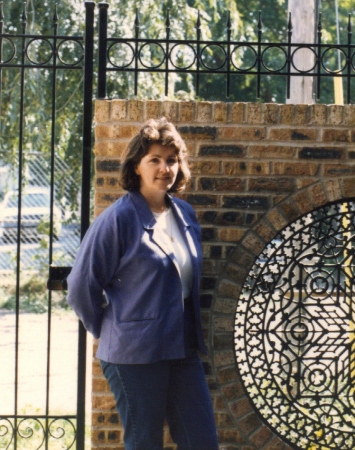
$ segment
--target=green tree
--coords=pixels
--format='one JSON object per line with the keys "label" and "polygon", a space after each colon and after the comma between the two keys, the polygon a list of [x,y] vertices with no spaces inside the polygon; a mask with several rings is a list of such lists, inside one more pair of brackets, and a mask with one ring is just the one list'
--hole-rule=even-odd
{"label": "green tree", "polygon": [[[162,4],[153,0],[109,0],[109,36],[129,37],[135,35],[135,21],[136,9],[139,14],[139,37],[162,38],[166,36],[166,18],[169,10],[171,38],[195,38],[197,18],[200,13],[201,39],[225,40],[227,36],[227,23],[229,10],[231,25],[231,39],[237,41],[256,42],[258,33],[259,10],[262,14],[262,41],[281,42],[287,40],[287,0],[249,0],[245,2],[230,0],[168,0]],[[56,82],[58,96],[56,100],[56,152],[70,163],[74,175],[78,175],[81,131],[82,78],[81,71],[58,71]],[[34,69],[25,69],[26,109],[24,142],[25,148],[45,152],[50,148],[51,132],[49,99],[52,95],[53,79],[52,72]],[[0,140],[0,155],[7,154],[7,159],[16,158],[18,151],[19,79],[22,73],[17,69],[3,69],[1,73]],[[209,100],[256,101],[256,77],[239,74],[231,76],[230,97],[226,98],[226,76],[206,74],[200,76],[199,98]],[[49,34],[53,32],[53,17],[55,0],[26,0],[27,16],[27,31],[34,34],[41,32]],[[62,0],[58,6],[58,33],[62,35],[69,34],[84,34],[84,3],[80,0]],[[139,84],[138,97],[148,99],[164,98],[164,74],[139,73]],[[134,79],[131,73],[108,73],[107,93],[111,97],[127,98],[134,95]],[[286,84],[284,77],[262,76],[260,102],[285,102]],[[336,43],[335,0],[322,0],[319,4],[319,10],[322,14],[322,41]],[[171,76],[169,94],[172,98],[195,99],[194,76],[185,74],[176,74]],[[20,33],[22,29],[21,19],[23,4],[20,0],[13,0],[4,4],[5,32]],[[339,30],[342,41],[346,41],[348,14],[352,9],[352,0],[339,0]],[[222,66],[225,55],[217,46],[204,49],[204,62],[210,67]],[[233,60],[238,68],[252,67],[256,56],[245,47],[233,53]],[[162,59],[162,50],[156,45],[147,45],[141,55],[147,65],[157,65]],[[130,60],[131,54],[127,47],[115,46],[109,52],[110,59],[119,65]],[[333,90],[332,79],[322,80],[321,103],[333,102]],[[183,68],[194,58],[187,46],[180,46],[176,51],[179,63]],[[43,41],[37,48],[33,47],[34,58],[46,57],[49,49]],[[270,54],[269,65],[278,68],[280,55],[275,52]],[[329,56],[329,65],[336,65],[336,53]],[[10,54],[12,49],[3,44],[3,55]],[[62,47],[63,53],[71,55],[70,48]],[[79,58],[80,48],[73,48]]]}
{"label": "green tree", "polygon": [[[78,181],[72,185],[72,203],[76,203],[78,187],[80,183],[83,77],[81,70],[68,70],[58,69],[56,73],[50,68],[36,68],[36,64],[47,62],[52,65],[52,39],[31,40],[27,37],[25,63],[33,62],[32,67],[22,70],[17,67],[5,67],[0,70],[0,159],[4,163],[13,165],[15,178],[18,169],[19,149],[23,150],[24,173],[26,171],[29,155],[38,152],[48,156],[48,167],[50,162],[50,151],[53,140],[56,155],[65,160],[70,168],[70,173],[64,174],[58,172],[54,176],[72,178]],[[24,31],[30,35],[53,35],[57,21],[57,35],[83,35],[84,25],[83,5],[81,1],[69,0],[61,2],[56,21],[54,1],[28,0],[24,3],[14,0],[3,5],[4,20],[3,32],[18,35]],[[16,36],[13,47],[9,40],[2,40],[2,61],[16,64],[20,62],[22,51],[22,39]],[[72,43],[62,43],[57,56],[66,63],[71,63],[81,58],[82,46]],[[55,116],[54,129],[52,129],[52,112]],[[23,86],[23,105],[21,105],[21,86]],[[19,131],[22,125],[23,134],[22,139]],[[23,113],[22,122],[20,113],[22,108]],[[62,194],[57,192],[58,197]]]}

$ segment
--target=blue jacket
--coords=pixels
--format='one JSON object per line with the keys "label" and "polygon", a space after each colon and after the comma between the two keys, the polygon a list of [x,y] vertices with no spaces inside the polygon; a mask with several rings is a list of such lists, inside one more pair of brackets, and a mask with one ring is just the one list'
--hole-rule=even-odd
{"label": "blue jacket", "polygon": [[[100,214],[90,227],[83,240],[72,270],[68,278],[68,302],[82,321],[85,327],[96,338],[100,338],[97,357],[108,362],[128,364],[152,363],[159,360],[181,358],[185,357],[184,342],[182,285],[176,260],[154,229],[155,219],[144,197],[138,192],[129,192]],[[193,267],[194,277],[192,291],[199,351],[206,352],[201,325],[199,291],[202,261],[200,238],[200,230],[193,207],[180,199],[169,196],[170,205],[189,250]]]}

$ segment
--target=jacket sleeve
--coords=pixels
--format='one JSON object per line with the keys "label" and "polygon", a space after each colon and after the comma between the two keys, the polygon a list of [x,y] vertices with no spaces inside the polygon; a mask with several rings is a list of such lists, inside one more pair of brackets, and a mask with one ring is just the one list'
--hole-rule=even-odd
{"label": "jacket sleeve", "polygon": [[69,304],[83,323],[84,327],[96,338],[100,337],[101,322],[106,302],[103,291],[112,279],[119,265],[119,231],[116,217],[112,209],[105,211],[95,220],[86,233],[79,250],[71,272],[67,279],[68,285],[68,293],[67,300]]}

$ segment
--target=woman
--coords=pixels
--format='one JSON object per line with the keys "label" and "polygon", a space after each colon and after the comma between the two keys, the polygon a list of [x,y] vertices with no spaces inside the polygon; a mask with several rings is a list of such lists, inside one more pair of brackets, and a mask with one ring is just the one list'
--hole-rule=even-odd
{"label": "woman", "polygon": [[193,208],[185,202],[169,194],[183,190],[190,177],[185,144],[173,124],[163,118],[159,120],[149,120],[129,144],[121,166],[121,185],[128,192],[100,215],[92,224],[84,238],[68,281],[68,301],[89,332],[100,339],[97,355],[114,396],[124,429],[124,441],[126,450],[161,450],[163,446],[163,427],[165,418],[169,425],[171,435],[179,450],[218,450],[218,444],[211,401],[198,351],[205,353],[199,306],[199,285],[201,270],[200,230]]}

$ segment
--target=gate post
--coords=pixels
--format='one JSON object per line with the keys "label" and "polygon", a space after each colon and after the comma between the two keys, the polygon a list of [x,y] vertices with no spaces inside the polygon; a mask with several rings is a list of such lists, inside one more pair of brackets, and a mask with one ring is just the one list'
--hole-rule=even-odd
{"label": "gate post", "polygon": [[[84,82],[83,86],[84,92],[83,125],[82,169],[81,216],[81,240],[88,229],[90,222],[90,183],[92,140],[92,123],[93,69],[94,29],[94,14],[95,2],[86,0],[85,5],[86,12],[85,21],[84,64]],[[85,402],[86,380],[86,355],[87,335],[83,325],[79,320],[78,347],[78,371],[77,394],[77,450],[85,450]]]}
{"label": "gate post", "polygon": [[102,99],[106,98],[106,70],[107,36],[108,8],[109,4],[105,2],[101,2],[98,4],[99,10],[99,25],[98,40],[99,38],[98,46],[99,50],[98,59],[98,90],[97,95],[98,99]]}

